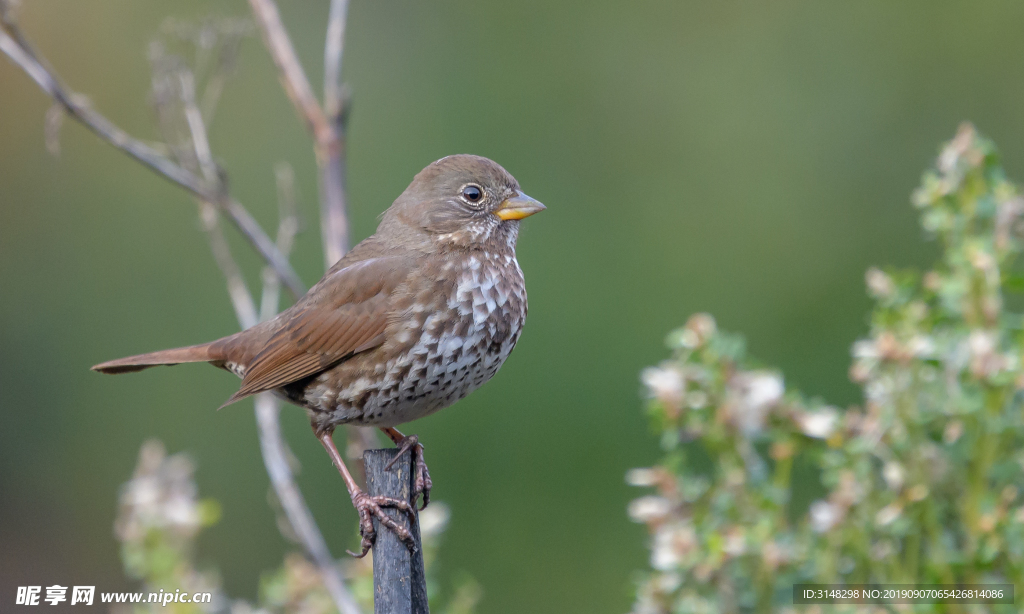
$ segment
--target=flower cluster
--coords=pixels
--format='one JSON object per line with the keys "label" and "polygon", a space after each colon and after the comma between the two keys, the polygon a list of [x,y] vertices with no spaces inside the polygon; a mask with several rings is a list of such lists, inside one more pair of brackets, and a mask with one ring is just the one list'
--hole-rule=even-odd
{"label": "flower cluster", "polygon": [[[750,365],[740,338],[719,332],[711,316],[699,314],[668,338],[673,357],[641,374],[648,396],[648,409],[666,455],[657,467],[630,471],[627,481],[657,491],[630,504],[630,517],[647,525],[652,537],[651,570],[640,585],[633,613],[774,611],[792,607],[793,582],[890,583],[1024,582],[1024,375],[1024,317],[1011,309],[1024,303],[1015,293],[1024,287],[1024,278],[1017,269],[1024,226],[1024,201],[1004,175],[992,144],[966,124],[946,147],[912,198],[926,230],[941,240],[942,260],[927,274],[870,269],[865,279],[875,303],[869,336],[854,345],[850,378],[863,388],[863,405],[842,411],[786,390],[778,373]],[[820,484],[793,481],[794,466]],[[916,606],[915,611],[941,611],[942,606]],[[808,505],[797,501],[824,493]]]}
{"label": "flower cluster", "polygon": [[162,443],[149,440],[142,446],[134,476],[122,486],[119,498],[119,511],[115,524],[115,534],[121,545],[123,563],[128,576],[144,581],[144,592],[157,592],[161,589],[174,593],[177,589],[187,593],[212,592],[214,597],[211,603],[169,603],[166,608],[159,603],[134,605],[130,611],[140,614],[160,611],[178,614],[194,614],[223,611],[226,603],[216,574],[197,571],[192,564],[195,539],[201,529],[216,522],[220,514],[219,507],[214,501],[199,501],[193,477],[194,467],[191,461],[182,454],[167,456]]}

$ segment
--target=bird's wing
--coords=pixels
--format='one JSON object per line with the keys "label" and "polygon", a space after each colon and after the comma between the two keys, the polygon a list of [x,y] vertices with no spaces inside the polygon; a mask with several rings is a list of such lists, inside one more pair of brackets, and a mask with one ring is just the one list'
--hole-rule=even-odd
{"label": "bird's wing", "polygon": [[283,325],[271,337],[247,367],[240,390],[227,401],[226,405],[251,395],[283,386],[318,373],[357,353],[377,347],[383,343],[392,293],[404,280],[407,260],[397,257],[384,257],[363,260],[332,271],[292,308],[282,315]]}

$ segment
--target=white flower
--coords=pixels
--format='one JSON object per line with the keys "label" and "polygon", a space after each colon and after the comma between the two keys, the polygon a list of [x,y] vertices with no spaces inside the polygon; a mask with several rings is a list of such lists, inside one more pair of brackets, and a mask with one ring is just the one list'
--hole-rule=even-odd
{"label": "white flower", "polygon": [[753,406],[763,406],[765,407],[773,405],[780,400],[784,392],[784,385],[782,379],[776,374],[764,372],[755,372],[753,377],[749,382],[746,402]]}
{"label": "white flower", "polygon": [[202,520],[197,497],[197,489],[192,479],[194,466],[183,454],[167,456],[162,444],[151,440],[142,447],[137,468],[132,479],[123,485],[120,494],[120,510],[115,526],[116,535],[123,541],[142,540],[151,528],[169,531],[180,537],[192,537],[200,530]]}
{"label": "white flower", "polygon": [[662,529],[657,532],[654,536],[654,542],[652,547],[651,560],[651,566],[655,569],[662,571],[668,571],[677,567],[680,559],[678,554],[673,547],[672,540],[672,534],[670,530]]}
{"label": "white flower", "polygon": [[886,298],[892,295],[895,290],[895,285],[890,276],[879,269],[872,267],[866,273],[866,284],[871,294],[876,297],[881,298]]}
{"label": "white flower", "polygon": [[835,526],[841,518],[841,514],[839,509],[836,505],[824,500],[818,500],[812,504],[809,511],[810,521],[813,530],[820,533],[825,533]]}
{"label": "white flower", "polygon": [[902,467],[898,462],[892,461],[885,463],[882,473],[884,480],[889,488],[894,491],[900,491],[903,485],[905,475]]}
{"label": "white flower", "polygon": [[659,472],[651,468],[635,468],[628,471],[625,478],[626,483],[633,486],[642,487],[648,487],[657,485],[659,476]]}
{"label": "white flower", "polygon": [[691,526],[679,523],[661,526],[654,535],[651,558],[651,566],[659,571],[673,571],[678,567],[683,555],[690,553],[697,545],[696,536]]}
{"label": "white flower", "polygon": [[738,373],[729,382],[731,422],[743,432],[749,435],[762,429],[768,413],[781,399],[785,390],[782,378],[777,374],[765,371],[751,371]]}
{"label": "white flower", "polygon": [[989,354],[995,349],[996,343],[996,338],[994,333],[988,331],[978,330],[974,330],[969,337],[968,342],[971,352],[974,356]]}
{"label": "white flower", "polygon": [[697,332],[691,329],[684,329],[681,334],[680,339],[680,343],[684,348],[693,349],[697,347],[700,343],[700,338]]}
{"label": "white flower", "polygon": [[671,503],[663,497],[652,495],[638,498],[630,502],[628,506],[628,514],[634,522],[642,523],[646,523],[663,519],[671,512],[672,507]]}
{"label": "white flower", "polygon": [[864,389],[865,395],[868,400],[878,405],[883,406],[888,402],[890,394],[889,385],[889,380],[882,381],[875,380],[868,383]]}
{"label": "white flower", "polygon": [[690,317],[685,326],[682,341],[683,345],[689,349],[693,349],[701,345],[715,335],[717,327],[714,319],[711,315],[704,313],[698,313]]}
{"label": "white flower", "polygon": [[831,407],[826,407],[820,410],[803,414],[800,418],[800,426],[805,435],[815,438],[822,439],[826,439],[832,435],[838,423],[839,417],[837,410]]}
{"label": "white flower", "polygon": [[671,366],[647,367],[641,372],[641,379],[651,396],[669,405],[677,405],[682,397],[684,388],[684,384],[682,376],[678,370]]}
{"label": "white flower", "polygon": [[852,353],[855,358],[862,359],[877,359],[880,355],[876,344],[873,339],[856,341],[853,345]]}

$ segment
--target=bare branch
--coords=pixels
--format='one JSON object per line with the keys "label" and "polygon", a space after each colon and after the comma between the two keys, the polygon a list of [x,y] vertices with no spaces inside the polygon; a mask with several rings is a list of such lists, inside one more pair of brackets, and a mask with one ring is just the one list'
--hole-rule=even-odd
{"label": "bare branch", "polygon": [[[316,99],[281,20],[277,7],[273,0],[249,0],[263,34],[264,41],[278,69],[281,82],[287,94],[314,137],[319,176],[322,232],[326,267],[329,268],[348,251],[348,227],[345,190],[345,152],[343,132],[344,108],[343,93],[339,87],[332,86],[336,114],[328,117]],[[336,82],[340,67],[345,15],[346,2],[333,1],[325,53],[336,70],[328,83]]]}
{"label": "bare branch", "polygon": [[0,49],[70,116],[91,130],[98,136],[154,171],[203,199],[213,203],[224,212],[246,239],[275,270],[296,299],[305,293],[304,286],[290,264],[244,206],[229,196],[217,193],[195,175],[162,155],[152,147],[134,138],[82,102],[82,98],[65,88],[54,75],[34,53],[21,32],[10,17],[5,3],[0,2]]}
{"label": "bare branch", "polygon": [[325,262],[328,269],[348,251],[348,232],[346,185],[347,177],[345,124],[348,111],[346,95],[340,80],[348,6],[348,0],[332,0],[325,46],[324,89],[324,108],[333,127],[334,144],[325,152],[318,152],[318,162],[321,196],[321,220]]}
{"label": "bare branch", "polygon": [[324,71],[324,108],[328,117],[339,117],[342,112],[342,93],[340,87],[340,79],[348,5],[348,0],[331,0],[325,48]]}
{"label": "bare branch", "polygon": [[273,0],[250,0],[250,4],[262,32],[264,41],[279,72],[280,79],[287,94],[314,136],[319,147],[329,147],[333,131],[313,92],[288,35],[281,21],[277,7]]}
{"label": "bare branch", "polygon": [[332,150],[328,157],[317,156],[321,202],[321,221],[325,263],[325,269],[329,269],[347,253],[349,246],[346,195],[346,165],[343,146],[339,143],[338,147]]}
{"label": "bare branch", "polygon": [[200,200],[200,218],[215,260],[225,279],[232,305],[235,311],[236,316],[243,329],[248,328],[258,323],[258,317],[255,305],[237,263],[231,254],[229,247],[218,222],[219,218],[217,211],[208,201]]}
{"label": "bare branch", "polygon": [[[219,215],[213,204],[204,199],[200,199],[201,218],[215,259],[227,283],[228,291],[238,319],[243,329],[253,326],[257,323],[259,318],[253,298],[244,280],[241,270],[233,256],[219,225]],[[208,183],[220,185],[224,183],[219,177],[210,147],[205,123],[196,102],[193,73],[182,70],[179,75],[181,102],[192,139],[196,159],[204,177]]]}

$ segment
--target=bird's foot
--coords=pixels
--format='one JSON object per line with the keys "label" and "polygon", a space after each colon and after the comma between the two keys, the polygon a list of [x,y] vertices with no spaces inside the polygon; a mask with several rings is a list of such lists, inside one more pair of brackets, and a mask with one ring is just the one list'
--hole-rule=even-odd
{"label": "bird's foot", "polygon": [[391,437],[398,448],[398,452],[392,460],[384,467],[387,471],[407,451],[412,450],[414,471],[414,480],[411,500],[414,505],[418,497],[422,495],[422,504],[419,508],[421,511],[427,507],[432,486],[432,481],[424,457],[424,447],[419,443],[417,435],[404,436],[394,429],[390,429],[397,437],[387,430],[384,431]]}
{"label": "bird's foot", "polygon": [[359,554],[347,551],[352,556],[358,558],[364,557],[372,547],[376,538],[376,532],[373,525],[373,517],[377,518],[380,524],[390,530],[404,543],[411,553],[415,553],[417,549],[415,541],[410,531],[384,513],[383,508],[395,508],[407,514],[411,523],[416,523],[415,510],[406,501],[384,496],[371,496],[358,489],[352,496],[352,500],[360,519],[361,550]]}

